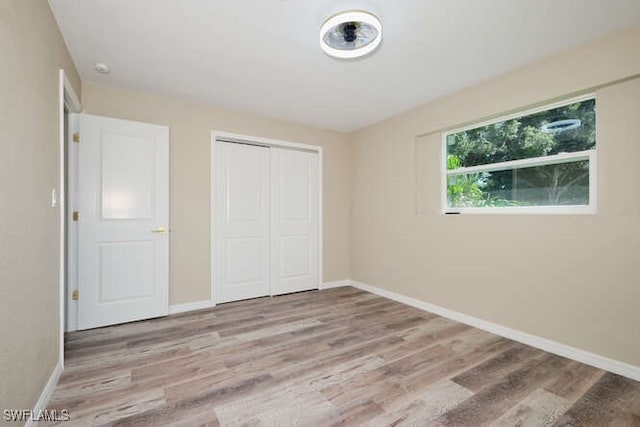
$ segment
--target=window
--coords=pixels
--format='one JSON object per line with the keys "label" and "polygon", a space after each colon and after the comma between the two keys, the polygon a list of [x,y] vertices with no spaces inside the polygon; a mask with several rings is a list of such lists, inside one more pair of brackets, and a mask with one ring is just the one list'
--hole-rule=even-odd
{"label": "window", "polygon": [[445,213],[519,213],[595,213],[596,110],[596,100],[592,95],[519,114],[444,134],[443,185],[443,201]]}

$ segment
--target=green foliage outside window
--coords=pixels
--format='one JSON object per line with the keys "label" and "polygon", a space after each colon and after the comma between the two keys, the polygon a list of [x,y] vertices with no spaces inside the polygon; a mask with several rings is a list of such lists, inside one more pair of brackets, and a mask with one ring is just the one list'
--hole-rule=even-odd
{"label": "green foliage outside window", "polygon": [[[594,149],[596,142],[595,111],[595,98],[568,105],[468,130],[447,135],[447,170],[525,159],[537,158],[562,153],[579,152]],[[453,175],[447,177],[447,190],[450,207],[542,206],[573,205],[587,205],[589,201],[589,160],[584,160],[540,166],[534,166],[480,173]]]}

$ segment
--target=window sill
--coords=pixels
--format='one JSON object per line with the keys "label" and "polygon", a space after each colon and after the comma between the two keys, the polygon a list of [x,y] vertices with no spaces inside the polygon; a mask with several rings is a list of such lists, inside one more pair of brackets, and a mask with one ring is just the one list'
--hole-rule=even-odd
{"label": "window sill", "polygon": [[483,215],[492,214],[505,215],[594,215],[598,213],[595,206],[541,206],[537,207],[512,207],[458,208],[460,209],[448,208],[443,211],[443,215],[453,215],[470,214],[474,215],[478,214]]}

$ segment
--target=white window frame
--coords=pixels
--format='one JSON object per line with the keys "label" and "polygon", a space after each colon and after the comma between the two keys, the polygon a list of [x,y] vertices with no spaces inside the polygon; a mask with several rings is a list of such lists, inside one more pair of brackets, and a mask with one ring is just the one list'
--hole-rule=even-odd
{"label": "white window frame", "polygon": [[[584,95],[504,116],[463,127],[450,130],[442,133],[441,170],[441,205],[443,214],[597,214],[597,157],[598,141],[593,149],[569,153],[562,153],[546,156],[508,161],[476,166],[447,170],[447,139],[449,135],[549,110],[571,104],[596,98],[594,93]],[[463,207],[457,208],[448,206],[448,177],[452,176],[475,173],[518,169],[528,167],[567,163],[582,160],[589,160],[589,205],[526,206],[484,207]]]}

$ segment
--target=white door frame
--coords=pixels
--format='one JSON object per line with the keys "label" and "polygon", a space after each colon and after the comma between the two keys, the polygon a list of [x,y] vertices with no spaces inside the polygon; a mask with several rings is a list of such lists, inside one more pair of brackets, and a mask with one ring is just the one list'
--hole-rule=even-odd
{"label": "white door frame", "polygon": [[[66,215],[65,189],[70,182],[66,182],[65,176],[67,172],[71,173],[72,155],[69,144],[72,140],[77,125],[72,122],[70,114],[67,131],[68,142],[65,137],[65,106],[69,113],[81,113],[81,104],[64,70],[60,68],[59,73],[59,189],[58,201],[60,212],[60,223],[59,246],[60,257],[59,262],[59,307],[60,312],[59,327],[60,335],[59,352],[60,363],[64,368],[64,346],[65,318],[69,317],[65,308],[66,299],[65,290],[65,276],[69,282],[76,279],[73,274],[66,275],[67,271],[72,272],[66,264],[67,258],[67,250],[71,253],[73,227],[66,228],[67,220]],[[68,165],[65,157],[69,158]],[[71,190],[69,196],[74,195]],[[69,206],[73,206],[70,200]]]}
{"label": "white door frame", "polygon": [[213,130],[211,134],[210,184],[210,244],[211,256],[210,260],[211,272],[211,292],[210,301],[212,306],[217,303],[215,274],[216,240],[216,226],[217,198],[215,192],[215,185],[216,171],[215,167],[217,156],[217,141],[219,140],[287,149],[311,151],[318,153],[318,159],[319,165],[318,169],[319,187],[318,195],[319,199],[319,223],[318,256],[319,268],[318,275],[319,287],[323,282],[323,147],[260,137],[237,134]]}
{"label": "white door frame", "polygon": [[69,131],[66,143],[67,157],[67,176],[68,180],[67,185],[68,194],[66,199],[68,204],[67,217],[67,222],[68,228],[66,231],[67,245],[67,282],[65,300],[66,298],[66,331],[69,332],[77,330],[77,317],[78,309],[77,302],[72,299],[74,290],[78,290],[78,262],[78,224],[73,217],[73,212],[77,210],[78,166],[78,144],[74,142],[74,134],[79,132],[79,112],[69,115]]}

